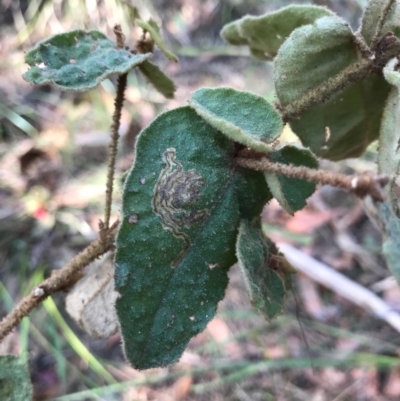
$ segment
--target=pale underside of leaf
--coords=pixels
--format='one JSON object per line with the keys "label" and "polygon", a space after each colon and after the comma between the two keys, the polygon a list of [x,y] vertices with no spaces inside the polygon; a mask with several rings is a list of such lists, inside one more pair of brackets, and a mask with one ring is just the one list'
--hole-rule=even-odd
{"label": "pale underside of leaf", "polygon": [[389,269],[400,285],[400,220],[396,215],[388,202],[382,202],[374,205],[373,206],[369,200],[366,204],[370,213],[370,217],[375,220],[375,221],[380,228],[383,234],[383,241],[382,250],[386,260]]}
{"label": "pale underside of leaf", "polygon": [[395,191],[396,187],[396,180],[400,174],[400,86],[398,87],[393,87],[385,106],[381,126],[379,142],[378,163],[378,170],[380,174],[388,175],[389,179],[389,183],[385,186],[384,190],[388,200],[390,201],[392,209],[400,217],[400,213],[397,195]]}
{"label": "pale underside of leaf", "polygon": [[395,58],[391,59],[384,68],[383,71],[384,76],[387,82],[394,86],[396,86],[399,90],[400,88],[400,64],[399,60],[396,56]]}

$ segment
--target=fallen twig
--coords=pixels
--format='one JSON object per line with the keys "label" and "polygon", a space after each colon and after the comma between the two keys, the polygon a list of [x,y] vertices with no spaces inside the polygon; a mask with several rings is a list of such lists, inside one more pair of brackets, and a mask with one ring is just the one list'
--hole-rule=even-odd
{"label": "fallen twig", "polygon": [[325,264],[315,259],[290,245],[282,243],[278,245],[280,250],[285,256],[290,264],[297,270],[305,274],[314,280],[355,304],[371,312],[377,317],[392,326],[396,331],[400,332],[400,315],[381,299],[372,292],[329,267]]}

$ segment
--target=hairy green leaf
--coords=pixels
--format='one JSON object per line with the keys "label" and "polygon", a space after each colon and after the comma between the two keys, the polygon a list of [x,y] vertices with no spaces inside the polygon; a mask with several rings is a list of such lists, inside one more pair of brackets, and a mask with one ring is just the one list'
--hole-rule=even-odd
{"label": "hairy green leaf", "polygon": [[274,107],[263,98],[252,93],[237,90],[230,88],[202,88],[192,93],[189,103],[204,120],[233,140],[261,152],[270,150],[267,144],[274,142],[279,136],[283,127],[281,117]]}
{"label": "hairy green leaf", "polygon": [[[361,34],[369,46],[373,40],[382,12],[391,0],[369,0],[362,19],[361,28]],[[398,38],[400,35],[400,4],[396,1],[395,1],[387,17],[379,36],[380,39],[386,34],[390,32],[394,33]]]}
{"label": "hairy green leaf", "polygon": [[327,8],[309,5],[292,5],[271,13],[260,16],[246,16],[225,26],[221,32],[221,36],[228,42],[233,45],[248,45],[253,55],[258,58],[266,60],[272,60],[277,54],[280,47],[289,35],[298,27],[312,23],[317,19],[325,16],[334,15]]}
{"label": "hairy green leaf", "polygon": [[391,59],[384,68],[383,70],[384,76],[387,82],[395,86],[399,89],[400,89],[400,64],[399,60],[396,56],[395,58]]}
{"label": "hairy green leaf", "polygon": [[123,74],[150,57],[152,53],[144,54],[133,54],[129,51],[117,48],[115,43],[100,32],[93,30],[88,32],[81,30],[76,30],[55,35],[39,43],[25,55],[25,62],[32,67],[22,76],[27,82],[39,85],[51,84],[63,90],[84,91],[94,88],[103,80],[113,74]]}
{"label": "hairy green leaf", "polygon": [[256,228],[248,221],[242,220],[240,225],[239,232],[236,244],[236,253],[239,266],[242,272],[252,305],[262,313],[267,319],[271,319],[280,314],[283,308],[286,294],[285,283],[283,279],[276,270],[272,268],[274,254],[270,250],[268,245],[265,241],[261,230]]}
{"label": "hairy green leaf", "polygon": [[370,202],[366,204],[370,213],[370,217],[374,220],[380,228],[383,234],[383,241],[382,250],[386,260],[389,269],[400,285],[400,220],[396,215],[388,202],[381,202],[371,206]]}
{"label": "hairy green leaf", "polygon": [[[299,119],[291,122],[292,129],[300,138],[303,144],[311,149],[316,155],[335,160],[351,157],[359,156],[373,140],[377,139],[383,110],[383,106],[389,91],[389,86],[381,76],[370,76],[365,81],[353,83],[345,89],[306,111]],[[283,108],[295,102],[307,93],[314,90],[328,79],[338,74],[351,64],[357,61],[359,56],[354,40],[353,34],[346,22],[337,17],[324,17],[319,19],[312,24],[296,29],[282,46],[275,61],[275,69],[274,78],[277,95]]]}
{"label": "hairy green leaf", "polygon": [[[273,196],[277,200],[284,210],[293,215],[297,211],[303,209],[306,204],[306,199],[315,192],[316,186],[314,183],[300,179],[292,178],[279,174],[269,173],[265,172],[264,175]],[[307,149],[301,149],[294,146],[286,146],[279,150],[272,152],[268,155],[271,161],[284,164],[291,164],[295,166],[305,166],[311,168],[318,168],[318,163],[312,153]]]}
{"label": "hairy green leaf", "polygon": [[154,87],[155,89],[169,99],[174,97],[174,93],[176,89],[174,82],[167,76],[162,72],[158,66],[146,60],[138,66],[138,67],[141,72],[148,80]]}
{"label": "hairy green leaf", "polygon": [[384,75],[387,81],[396,86],[392,88],[385,106],[381,125],[379,142],[378,165],[379,174],[386,174],[389,178],[389,184],[385,186],[384,190],[387,198],[390,202],[393,210],[400,218],[400,211],[398,203],[398,198],[395,192],[396,184],[396,180],[400,174],[400,151],[399,147],[400,139],[400,72],[395,70],[398,62],[397,59],[393,59],[384,70]]}
{"label": "hairy green leaf", "polygon": [[235,149],[234,143],[204,121],[188,106],[164,113],[154,120],[137,138],[135,163],[125,181],[123,196],[123,213],[121,226],[116,240],[115,275],[115,285],[120,297],[115,301],[127,358],[135,368],[144,369],[170,364],[178,360],[190,338],[204,329],[207,323],[215,314],[218,302],[222,299],[228,282],[227,271],[235,261],[235,241],[241,215],[251,219],[260,214],[263,204],[271,198],[268,190],[262,186],[263,174],[232,168]]}
{"label": "hairy green leaf", "polygon": [[32,399],[32,386],[31,384],[27,365],[19,357],[12,355],[0,355],[0,400],[9,401],[28,401]]}
{"label": "hairy green leaf", "polygon": [[139,27],[148,32],[153,40],[164,54],[167,58],[175,62],[178,62],[178,57],[168,50],[164,41],[162,38],[160,30],[157,24],[154,20],[150,19],[149,21],[145,21],[140,19],[136,19],[135,21]]}

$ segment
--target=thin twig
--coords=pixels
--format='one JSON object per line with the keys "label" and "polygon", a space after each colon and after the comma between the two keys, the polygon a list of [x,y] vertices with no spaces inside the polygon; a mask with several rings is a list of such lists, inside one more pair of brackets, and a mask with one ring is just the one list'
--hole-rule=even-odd
{"label": "thin twig", "polygon": [[[104,220],[103,229],[106,230],[109,228],[110,220],[114,178],[116,157],[118,145],[121,114],[124,100],[124,95],[127,84],[127,74],[123,74],[118,77],[117,82],[116,96],[114,104],[114,108],[113,121],[111,127],[111,140],[109,146],[108,168],[106,190],[105,216]],[[115,25],[114,32],[116,35],[118,48],[123,48],[124,44],[124,36],[122,33],[120,25]]]}
{"label": "thin twig", "polygon": [[287,244],[278,244],[279,249],[285,256],[290,264],[297,270],[305,274],[312,279],[328,288],[348,300],[365,309],[370,311],[377,317],[383,320],[400,333],[400,315],[381,299],[372,292],[326,265],[301,251]]}
{"label": "thin twig", "polygon": [[113,246],[118,222],[116,222],[104,236],[93,242],[80,253],[74,257],[71,261],[60,270],[58,270],[34,289],[31,293],[22,299],[13,309],[0,323],[0,341],[18,325],[24,317],[29,315],[30,312],[49,296],[68,287],[74,283],[74,280],[84,267],[88,265],[97,258],[110,250]]}
{"label": "thin twig", "polygon": [[359,61],[350,65],[338,74],[327,79],[321,85],[311,89],[302,95],[300,98],[285,106],[276,105],[280,110],[282,117],[285,122],[289,122],[300,117],[304,113],[313,106],[324,102],[336,93],[350,85],[351,83],[363,80],[373,70],[374,64],[374,60],[366,59],[362,59]]}
{"label": "thin twig", "polygon": [[295,178],[322,184],[338,187],[346,190],[362,198],[369,194],[374,199],[378,201],[383,201],[383,195],[381,189],[382,186],[387,184],[387,177],[380,177],[374,178],[367,174],[356,176],[349,176],[322,170],[317,170],[301,166],[297,166],[271,162],[268,158],[257,159],[237,158],[236,162],[239,166],[259,171],[265,171],[271,173],[281,174],[291,178]]}
{"label": "thin twig", "polygon": [[335,75],[327,79],[318,86],[310,89],[297,99],[290,103],[284,106],[278,103],[276,106],[280,112],[284,122],[290,122],[301,117],[306,112],[315,105],[323,103],[342,90],[348,87],[352,84],[363,80],[372,73],[376,72],[380,73],[382,69],[390,59],[400,54],[400,40],[394,35],[388,33],[385,37],[378,41],[376,45],[374,57],[365,57],[358,61],[350,65]]}
{"label": "thin twig", "polygon": [[383,27],[387,19],[389,13],[393,6],[396,1],[397,0],[388,0],[388,2],[382,11],[382,12],[379,18],[377,25],[370,47],[372,50],[376,50],[375,49],[378,44],[380,36],[382,32]]}

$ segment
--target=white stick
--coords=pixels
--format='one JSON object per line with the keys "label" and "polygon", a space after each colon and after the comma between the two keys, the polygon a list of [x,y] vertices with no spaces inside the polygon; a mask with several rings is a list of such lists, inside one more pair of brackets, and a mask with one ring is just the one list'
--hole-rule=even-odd
{"label": "white stick", "polygon": [[325,264],[318,261],[310,256],[288,244],[280,243],[278,245],[279,249],[285,256],[290,264],[297,270],[305,274],[313,280],[330,289],[344,298],[371,312],[377,317],[385,321],[396,330],[400,333],[400,315],[381,299],[372,292],[334,270]]}

